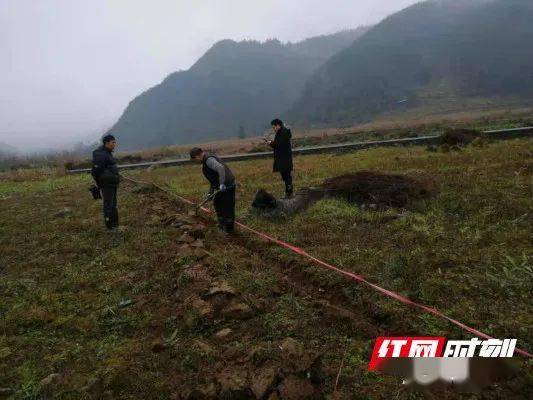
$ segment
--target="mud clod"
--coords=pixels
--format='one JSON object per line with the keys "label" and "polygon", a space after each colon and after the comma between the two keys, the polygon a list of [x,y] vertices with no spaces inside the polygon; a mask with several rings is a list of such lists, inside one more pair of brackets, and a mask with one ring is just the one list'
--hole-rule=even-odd
{"label": "mud clod", "polygon": [[190,244],[194,242],[195,242],[195,238],[191,236],[186,233],[184,233],[178,240],[178,242]]}
{"label": "mud clod", "polygon": [[216,387],[214,383],[202,385],[196,388],[185,397],[184,398],[188,400],[215,400],[217,397],[217,391]]}
{"label": "mud clod", "polygon": [[211,277],[205,267],[201,264],[197,264],[193,266],[185,268],[183,272],[184,275],[193,281],[198,282],[207,282],[211,280]]}
{"label": "mud clod", "polygon": [[[207,230],[207,226],[200,224],[196,224],[190,228],[188,233],[192,236],[197,239],[203,239]],[[184,229],[186,228],[181,228]]]}
{"label": "mud clod", "polygon": [[233,303],[228,306],[221,311],[222,316],[227,318],[238,319],[247,319],[253,317],[253,312],[249,306],[243,303]]}
{"label": "mud clod", "polygon": [[309,380],[301,378],[294,376],[288,376],[283,382],[280,386],[279,390],[280,398],[283,400],[308,400],[315,399],[319,398],[319,393],[311,383]]}
{"label": "mud clod", "polygon": [[233,336],[233,332],[231,328],[226,328],[217,332],[213,337],[217,342],[223,343],[227,342],[231,340]]}
{"label": "mud clod", "polygon": [[191,306],[201,318],[209,318],[213,317],[214,312],[213,308],[211,304],[199,298],[194,298],[191,302]]}
{"label": "mud clod", "polygon": [[230,400],[241,400],[256,399],[248,385],[248,373],[244,370],[227,370],[220,373],[216,378],[217,381],[220,387],[219,399]]}
{"label": "mud clod", "polygon": [[237,295],[237,291],[232,286],[231,287],[227,281],[222,281],[212,285],[207,295],[210,296],[218,295],[222,294],[224,295],[233,296]]}
{"label": "mud clod", "polygon": [[320,357],[315,353],[305,348],[303,344],[292,338],[286,338],[280,343],[278,347],[280,351],[280,358],[282,362],[282,367],[283,371],[288,373],[307,372],[313,369],[318,363],[317,361]]}
{"label": "mud clod", "polygon": [[273,390],[275,385],[278,380],[278,368],[273,365],[269,365],[264,367],[260,370],[255,372],[251,388],[252,392],[253,392],[257,399],[261,399],[265,398],[267,394]]}

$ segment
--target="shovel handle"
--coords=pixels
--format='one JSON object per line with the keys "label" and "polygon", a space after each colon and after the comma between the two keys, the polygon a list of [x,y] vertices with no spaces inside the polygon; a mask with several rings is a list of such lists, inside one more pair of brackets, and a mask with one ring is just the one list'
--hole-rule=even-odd
{"label": "shovel handle", "polygon": [[211,201],[214,197],[219,191],[220,190],[217,190],[210,194],[200,203],[196,206],[196,212],[208,202]]}

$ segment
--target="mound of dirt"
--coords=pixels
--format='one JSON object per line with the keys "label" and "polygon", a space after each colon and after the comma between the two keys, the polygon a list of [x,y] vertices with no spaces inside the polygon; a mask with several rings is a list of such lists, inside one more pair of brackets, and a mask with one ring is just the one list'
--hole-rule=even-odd
{"label": "mound of dirt", "polygon": [[329,191],[329,195],[340,196],[359,205],[370,204],[375,204],[377,208],[393,207],[406,208],[412,201],[425,198],[429,196],[429,190],[427,186],[409,177],[400,175],[390,175],[367,171],[361,171],[356,173],[339,176],[328,179],[323,182],[321,186]]}
{"label": "mound of dirt", "polygon": [[440,139],[441,145],[445,144],[451,146],[463,146],[469,144],[481,136],[481,132],[476,130],[464,129],[453,129],[447,131],[441,135]]}

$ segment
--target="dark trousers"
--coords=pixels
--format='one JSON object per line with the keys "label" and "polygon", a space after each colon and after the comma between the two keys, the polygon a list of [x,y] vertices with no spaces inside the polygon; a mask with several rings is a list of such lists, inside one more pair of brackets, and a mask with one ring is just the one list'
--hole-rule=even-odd
{"label": "dark trousers", "polygon": [[214,206],[217,216],[219,227],[227,232],[231,232],[234,230],[235,212],[235,187],[227,189],[224,191],[217,192],[214,198],[213,202]]}
{"label": "dark trousers", "polygon": [[280,171],[280,173],[281,177],[285,184],[285,192],[287,196],[291,196],[293,193],[292,173],[292,171],[288,170],[290,171]]}
{"label": "dark trousers", "polygon": [[105,224],[107,229],[117,228],[119,224],[119,219],[117,205],[117,186],[111,185],[101,187],[102,196],[103,198],[103,212]]}

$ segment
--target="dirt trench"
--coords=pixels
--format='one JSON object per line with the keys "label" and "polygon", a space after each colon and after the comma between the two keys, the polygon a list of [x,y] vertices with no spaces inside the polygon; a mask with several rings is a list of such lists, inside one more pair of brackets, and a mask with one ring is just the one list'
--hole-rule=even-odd
{"label": "dirt trench", "polygon": [[[273,246],[241,232],[225,238],[223,244],[204,241],[207,231],[215,228],[210,216],[195,215],[185,206],[168,194],[147,190],[131,190],[148,199],[153,212],[162,224],[173,227],[182,232],[178,239],[180,255],[195,261],[184,268],[179,279],[185,279],[188,283],[177,288],[174,301],[180,305],[177,312],[182,323],[194,329],[207,330],[214,332],[209,340],[195,340],[193,345],[203,352],[209,353],[215,361],[202,369],[203,383],[188,385],[179,392],[179,399],[319,399],[327,396],[336,377],[345,350],[321,340],[335,325],[352,332],[355,340],[370,341],[383,334],[414,332],[414,328],[405,320],[397,319],[372,302],[372,296],[352,296],[346,288],[352,286],[359,287],[358,283],[341,279],[338,283],[326,284],[312,272],[310,262],[293,257],[287,262],[283,262],[271,251]],[[213,256],[228,245],[236,247],[246,260],[259,256],[262,264],[254,266],[254,273],[270,276],[274,282],[267,295],[259,295],[253,292],[241,293],[213,268]],[[298,337],[287,337],[271,343],[261,321],[261,316],[276,309],[282,296],[288,294],[312,305],[312,312],[321,323],[319,327],[310,327],[305,320],[297,321],[301,326]],[[252,345],[247,354],[235,352],[231,345],[235,341]],[[155,338],[153,351],[165,351],[165,346]]]}
{"label": "dirt trench", "polygon": [[[174,311],[179,317],[178,322],[199,333],[192,341],[174,346],[178,353],[191,348],[209,356],[209,362],[202,363],[193,375],[176,375],[176,400],[211,399],[256,399],[279,400],[317,399],[338,400],[374,396],[380,397],[394,389],[410,398],[407,388],[401,388],[401,379],[383,376],[378,379],[363,378],[375,338],[379,336],[421,336],[418,325],[420,315],[416,310],[402,306],[384,309],[381,296],[362,285],[343,278],[329,281],[308,261],[274,251],[275,245],[241,232],[229,237],[214,237],[218,241],[212,241],[215,225],[210,216],[196,214],[169,193],[163,194],[156,191],[148,191],[141,195],[150,199],[149,206],[162,224],[174,226],[182,234],[178,237],[180,256],[186,255],[193,261],[181,271],[178,281],[185,276],[187,284],[176,284],[173,288],[172,301],[180,306]],[[247,265],[258,278],[268,276],[272,282],[267,293],[256,293],[248,287],[238,290],[214,262],[214,258],[219,251],[223,253],[229,247],[238,250],[238,257],[247,260],[261,260]],[[272,339],[262,322],[262,317],[279,307],[286,295],[293,296],[299,302],[312,305],[306,310],[294,310],[298,317],[292,334],[279,335]],[[364,365],[360,365],[348,375],[342,370],[347,351],[356,348],[364,353]],[[457,399],[457,392],[445,387],[426,398]],[[167,353],[169,345],[156,337],[152,347],[154,353]],[[327,340],[328,335],[340,332],[347,341],[333,343]],[[488,399],[501,398],[501,393],[493,387],[484,393]],[[503,381],[499,391],[512,394],[514,383]],[[463,333],[451,327],[450,334],[457,337]],[[357,392],[352,391],[354,386],[359,388]]]}

